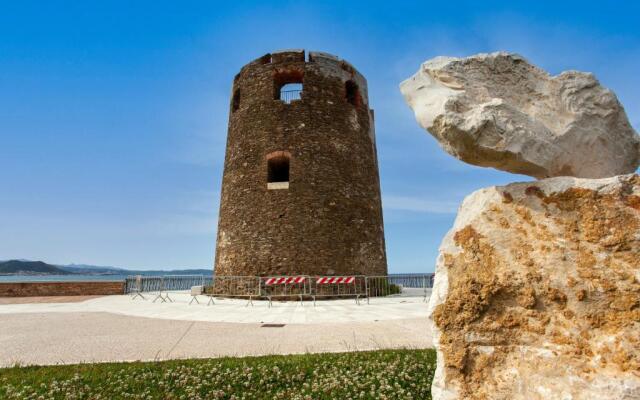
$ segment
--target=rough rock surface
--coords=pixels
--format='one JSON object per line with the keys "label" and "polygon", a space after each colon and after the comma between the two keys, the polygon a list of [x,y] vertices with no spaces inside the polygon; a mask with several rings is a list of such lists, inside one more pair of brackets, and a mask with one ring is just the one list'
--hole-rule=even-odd
{"label": "rough rock surface", "polygon": [[605,179],[582,179],[563,177],[482,189],[467,197],[461,207],[454,225],[443,241],[437,263],[435,287],[429,303],[429,315],[438,354],[438,364],[432,390],[434,399],[640,399],[640,176],[623,175]]}
{"label": "rough rock surface", "polygon": [[640,163],[640,138],[628,121],[625,111],[613,92],[601,86],[593,74],[570,71],[553,76],[530,64],[522,56],[506,53],[492,53],[463,58],[438,57],[424,63],[415,75],[401,84],[401,90],[421,126],[429,131],[448,153],[468,163],[541,178],[557,176],[571,176],[587,178],[601,178],[634,172]]}

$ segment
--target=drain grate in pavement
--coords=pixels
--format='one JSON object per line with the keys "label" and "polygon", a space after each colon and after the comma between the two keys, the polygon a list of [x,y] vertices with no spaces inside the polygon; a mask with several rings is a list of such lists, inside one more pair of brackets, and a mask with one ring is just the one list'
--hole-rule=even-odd
{"label": "drain grate in pavement", "polygon": [[272,328],[280,328],[285,326],[285,324],[280,324],[268,323],[264,323],[266,324],[262,324],[261,327]]}

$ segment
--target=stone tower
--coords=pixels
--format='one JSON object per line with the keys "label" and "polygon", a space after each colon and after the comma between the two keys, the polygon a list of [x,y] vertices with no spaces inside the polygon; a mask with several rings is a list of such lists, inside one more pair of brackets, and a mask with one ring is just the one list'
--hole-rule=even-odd
{"label": "stone tower", "polygon": [[366,79],[348,63],[326,53],[310,52],[306,60],[304,50],[290,50],[268,54],[245,65],[235,77],[233,85],[218,227],[215,266],[216,276],[255,275],[259,276],[304,274],[313,275],[386,275],[387,271],[378,169],[373,117],[373,110],[369,109]]}

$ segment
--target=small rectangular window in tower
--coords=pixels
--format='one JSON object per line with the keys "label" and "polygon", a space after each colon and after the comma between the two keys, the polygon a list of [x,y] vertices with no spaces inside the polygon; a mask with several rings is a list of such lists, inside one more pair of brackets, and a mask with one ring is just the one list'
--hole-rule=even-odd
{"label": "small rectangular window in tower", "polygon": [[294,69],[284,70],[277,71],[274,75],[275,99],[282,101],[287,104],[289,104],[293,101],[301,100],[302,98],[304,73],[302,70]]}
{"label": "small rectangular window in tower", "polygon": [[267,189],[289,189],[290,156],[288,152],[283,151],[280,151],[269,154],[267,157]]}

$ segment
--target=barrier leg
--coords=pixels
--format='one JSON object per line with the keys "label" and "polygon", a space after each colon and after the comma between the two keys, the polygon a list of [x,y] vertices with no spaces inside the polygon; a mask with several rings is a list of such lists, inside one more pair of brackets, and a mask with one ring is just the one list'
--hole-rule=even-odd
{"label": "barrier leg", "polygon": [[163,303],[166,302],[166,301],[162,295],[162,293],[160,293],[154,298],[153,303],[155,303],[158,299],[162,300]]}
{"label": "barrier leg", "polygon": [[248,306],[250,303],[252,307],[253,305],[252,297],[250,294],[249,299],[249,300],[245,306],[245,307],[249,307]]}
{"label": "barrier leg", "polygon": [[365,277],[365,294],[367,298],[367,305],[371,304],[369,302],[370,297],[368,281],[368,277]]}
{"label": "barrier leg", "polygon": [[268,296],[268,307],[271,308],[272,306],[272,300],[271,296]]}
{"label": "barrier leg", "polygon": [[215,305],[214,296],[209,296],[209,300],[207,304],[207,306],[211,305],[211,304]]}
{"label": "barrier leg", "polygon": [[143,299],[143,300],[147,300],[146,299],[141,293],[141,292],[138,291],[137,293],[136,291],[132,297],[132,300],[135,300],[136,297],[139,297]]}
{"label": "barrier leg", "polygon": [[197,296],[193,296],[190,302],[189,303],[190,306],[193,302],[194,301],[196,301],[197,304],[200,304],[199,299],[198,301]]}
{"label": "barrier leg", "polygon": [[427,298],[427,290],[426,277],[423,277],[424,296],[423,301],[424,302],[426,302]]}
{"label": "barrier leg", "polygon": [[165,294],[165,299],[172,303],[175,302],[170,298],[168,293]]}
{"label": "barrier leg", "polygon": [[313,299],[313,306],[316,307],[316,297],[314,294]]}

